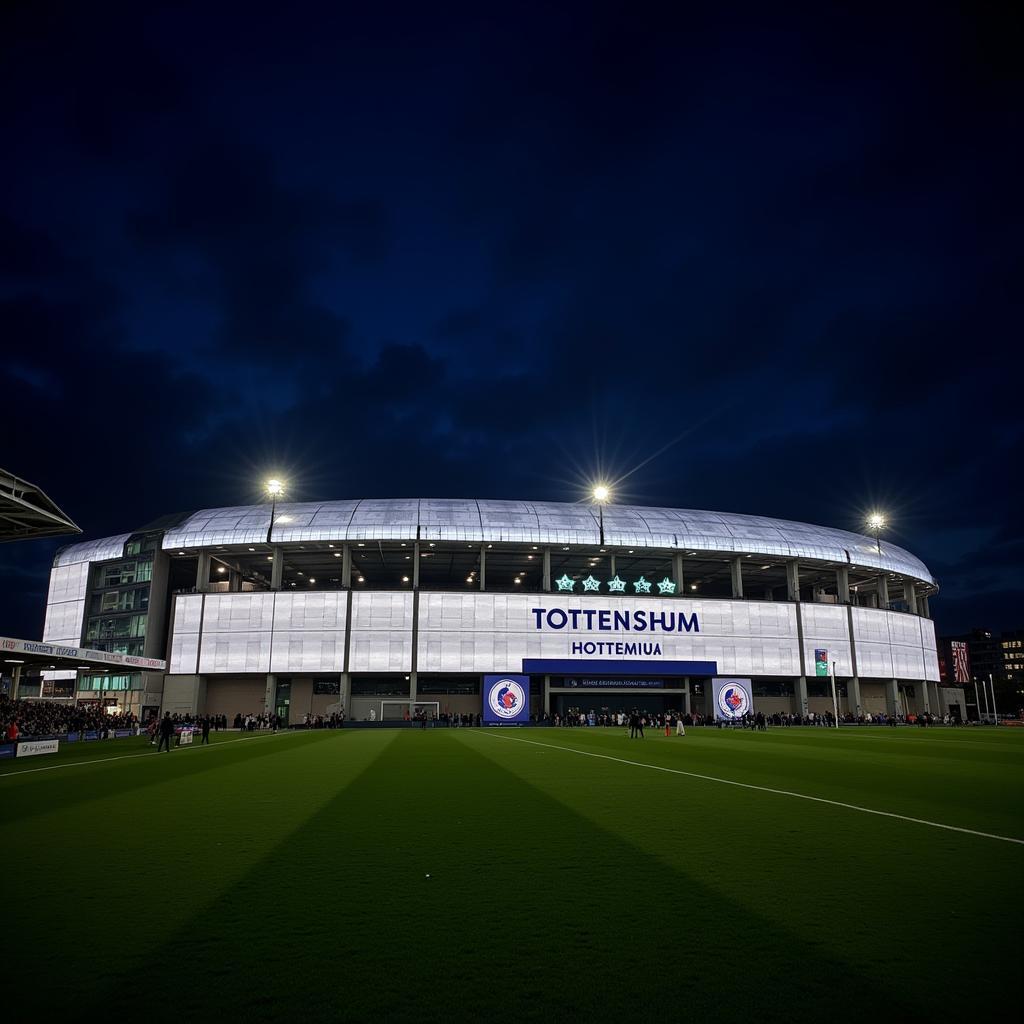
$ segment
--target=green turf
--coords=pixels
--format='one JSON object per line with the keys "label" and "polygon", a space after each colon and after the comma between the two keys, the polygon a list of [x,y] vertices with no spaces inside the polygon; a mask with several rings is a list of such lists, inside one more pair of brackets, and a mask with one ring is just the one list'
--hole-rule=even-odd
{"label": "green turf", "polygon": [[1024,730],[774,730],[766,734],[692,729],[685,738],[629,740],[618,730],[380,730],[216,737],[214,745],[155,755],[145,739],[73,746],[56,756],[0,764],[0,810],[6,855],[7,965],[17,980],[7,988],[66,1018],[318,1020],[857,1020],[1008,1019],[1018,1002],[1024,845],[575,753],[581,751],[814,796],[1007,837],[1024,838]]}

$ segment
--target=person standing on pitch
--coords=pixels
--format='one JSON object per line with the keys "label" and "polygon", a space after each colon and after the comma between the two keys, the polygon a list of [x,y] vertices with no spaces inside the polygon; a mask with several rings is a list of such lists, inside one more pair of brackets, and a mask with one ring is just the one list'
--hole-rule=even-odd
{"label": "person standing on pitch", "polygon": [[679,715],[676,721],[676,736],[681,736],[685,737],[685,732],[683,716]]}
{"label": "person standing on pitch", "polygon": [[209,744],[210,740],[210,734],[211,722],[209,716],[205,716],[202,721],[202,744]]}
{"label": "person standing on pitch", "polygon": [[157,752],[159,753],[162,748],[166,748],[167,752],[170,752],[170,739],[174,734],[174,725],[168,710],[164,716],[160,723],[159,730],[160,737]]}

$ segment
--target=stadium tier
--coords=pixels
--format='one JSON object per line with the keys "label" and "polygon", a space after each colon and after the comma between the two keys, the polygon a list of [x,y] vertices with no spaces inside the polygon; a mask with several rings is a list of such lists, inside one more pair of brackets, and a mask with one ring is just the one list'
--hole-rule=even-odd
{"label": "stadium tier", "polygon": [[71,545],[58,552],[51,572],[44,641],[167,661],[167,672],[48,672],[41,697],[100,701],[146,715],[157,710],[228,715],[271,712],[292,721],[343,711],[350,721],[399,719],[420,709],[520,721],[574,708],[682,710],[725,717],[746,711],[854,714],[963,713],[961,690],[941,687],[929,601],[939,588],[923,563],[907,551],[876,538],[829,528],[748,515],[665,508],[521,501],[405,499],[285,503],[271,504],[203,510],[118,536]]}

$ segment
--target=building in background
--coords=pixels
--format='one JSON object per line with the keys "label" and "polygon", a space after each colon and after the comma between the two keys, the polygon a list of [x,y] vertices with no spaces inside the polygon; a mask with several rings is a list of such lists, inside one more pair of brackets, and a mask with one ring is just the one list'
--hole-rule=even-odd
{"label": "building in background", "polygon": [[[940,673],[944,681],[959,682],[965,664],[969,678],[966,693],[969,716],[973,719],[991,713],[991,696],[982,689],[982,684],[995,688],[996,708],[1000,716],[1019,715],[1024,705],[1024,628],[1001,633],[977,627],[969,633],[939,639]],[[961,668],[959,674],[953,676],[954,655],[959,655]],[[978,705],[975,704],[974,682],[978,682]]]}
{"label": "building in background", "polygon": [[343,708],[354,718],[400,716],[411,711],[481,713],[484,676],[504,672],[529,680],[531,713],[633,705],[715,713],[720,679],[746,680],[755,709],[803,714],[830,712],[833,675],[841,711],[856,714],[964,710],[962,688],[942,685],[929,602],[939,588],[925,565],[906,550],[857,533],[749,515],[635,506],[487,500],[363,499],[218,508],[174,517],[133,532],[72,545],[57,553],[51,575],[43,640],[168,660],[167,673],[133,672],[100,680],[87,672],[49,674],[43,690],[135,708],[224,714],[276,712],[294,720]]}

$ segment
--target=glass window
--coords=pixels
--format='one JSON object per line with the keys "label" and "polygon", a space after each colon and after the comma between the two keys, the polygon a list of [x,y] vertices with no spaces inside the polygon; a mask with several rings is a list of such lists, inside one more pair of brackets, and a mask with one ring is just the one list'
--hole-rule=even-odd
{"label": "glass window", "polygon": [[410,691],[408,679],[401,676],[395,677],[384,677],[352,679],[351,690],[353,696],[408,696]]}
{"label": "glass window", "polygon": [[480,693],[480,680],[475,678],[461,679],[457,678],[445,679],[427,679],[419,678],[417,688],[419,694],[430,695],[476,695]]}

